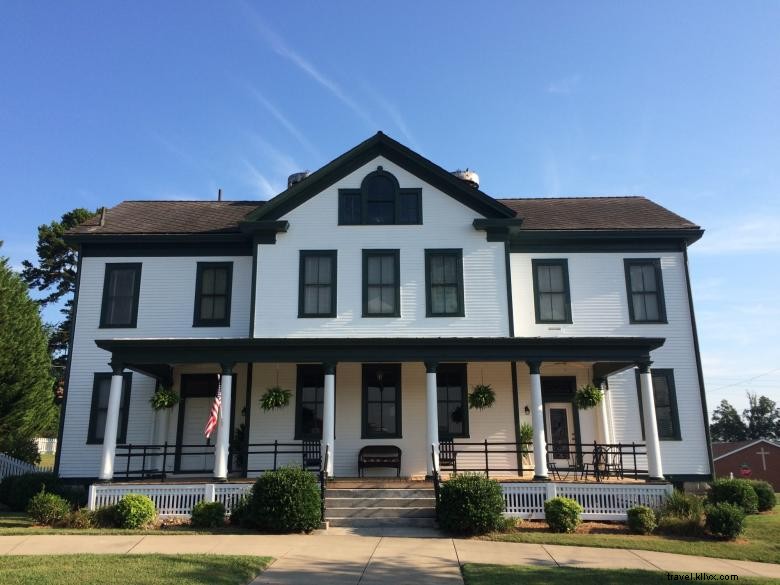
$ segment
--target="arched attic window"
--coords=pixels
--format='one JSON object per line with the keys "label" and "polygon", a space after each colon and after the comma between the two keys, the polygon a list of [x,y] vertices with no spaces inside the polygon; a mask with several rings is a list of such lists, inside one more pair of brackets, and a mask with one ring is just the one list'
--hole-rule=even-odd
{"label": "arched attic window", "polygon": [[360,189],[339,189],[339,225],[406,225],[422,223],[422,211],[421,188],[400,188],[398,181],[392,174],[384,170],[379,166],[376,171],[371,172],[363,179]]}

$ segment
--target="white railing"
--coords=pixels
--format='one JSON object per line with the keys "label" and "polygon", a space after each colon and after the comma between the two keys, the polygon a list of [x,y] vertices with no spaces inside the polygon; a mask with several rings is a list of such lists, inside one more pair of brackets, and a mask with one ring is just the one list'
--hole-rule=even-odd
{"label": "white railing", "polygon": [[128,494],[141,494],[150,497],[154,503],[159,515],[163,517],[185,517],[190,516],[194,505],[201,501],[213,502],[217,501],[224,504],[228,514],[242,495],[250,490],[253,484],[147,484],[125,485],[106,485],[94,484],[89,487],[88,506],[91,510],[115,504],[124,496]]}
{"label": "white railing", "polygon": [[529,519],[544,519],[544,501],[560,496],[577,500],[584,509],[582,516],[583,520],[602,520],[625,521],[627,517],[627,510],[636,505],[643,505],[657,509],[672,492],[672,484],[638,484],[634,485],[601,483],[600,484],[564,483],[549,482],[544,484],[526,483],[501,483],[505,502],[505,516]]}
{"label": "white railing", "polygon": [[33,440],[35,440],[39,453],[55,453],[57,446],[57,438],[37,438]]}
{"label": "white railing", "polygon": [[0,453],[0,480],[8,476],[13,476],[22,475],[28,473],[37,473],[52,472],[54,468],[50,466],[46,467],[37,466],[20,460],[3,453]]}

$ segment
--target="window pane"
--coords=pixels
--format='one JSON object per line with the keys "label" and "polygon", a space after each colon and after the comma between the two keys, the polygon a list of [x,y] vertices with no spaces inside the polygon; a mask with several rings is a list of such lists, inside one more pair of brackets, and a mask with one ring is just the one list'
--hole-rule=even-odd
{"label": "window pane", "polygon": [[224,319],[226,316],[226,296],[218,296],[213,298],[213,308],[212,319]]}
{"label": "window pane", "polygon": [[302,389],[302,402],[312,402],[316,400],[316,391],[315,387],[311,387],[304,386]]}
{"label": "window pane", "polygon": [[652,264],[647,264],[642,266],[643,282],[644,290],[648,292],[653,292],[657,290],[656,285],[656,275],[655,266]]}
{"label": "window pane", "polygon": [[393,314],[395,311],[395,294],[394,287],[390,286],[384,286],[381,290],[381,300],[380,311],[384,314]]}
{"label": "window pane", "polygon": [[367,256],[367,280],[368,284],[379,284],[381,281],[381,263],[382,257],[378,256]]}
{"label": "window pane", "polygon": [[348,194],[342,193],[339,198],[340,204],[340,222],[347,224],[360,224],[360,194]]}
{"label": "window pane", "polygon": [[109,302],[108,319],[110,324],[129,324],[132,319],[132,311],[133,299],[130,297],[123,296],[113,297]]}
{"label": "window pane", "polygon": [[642,266],[638,265],[631,265],[629,269],[630,279],[631,288],[632,292],[641,292],[644,290],[643,277],[643,273]]}
{"label": "window pane", "polygon": [[111,381],[110,377],[100,378],[98,388],[97,408],[102,409],[106,409],[108,405],[109,394],[110,390],[110,383]]}
{"label": "window pane", "polygon": [[445,295],[445,302],[444,304],[445,312],[449,314],[456,313],[458,312],[458,307],[457,288],[449,286],[444,289]]}
{"label": "window pane", "polygon": [[656,408],[656,415],[659,437],[674,437],[675,433],[674,425],[672,415],[671,407],[662,407],[660,408]]}
{"label": "window pane", "polygon": [[388,403],[386,402],[382,404],[382,431],[386,433],[390,433],[394,434],[396,431],[396,408],[394,403]]}
{"label": "window pane", "polygon": [[554,292],[559,293],[564,291],[563,272],[563,268],[560,266],[549,266],[549,288],[550,292]]}
{"label": "window pane", "polygon": [[395,262],[395,257],[390,255],[386,255],[381,257],[381,284],[394,284],[395,278],[395,272],[394,268]]}
{"label": "window pane", "polygon": [[444,283],[444,272],[443,257],[438,255],[434,255],[430,257],[431,284],[440,284]]}
{"label": "window pane", "polygon": [[215,273],[214,269],[209,268],[207,269],[203,269],[202,274],[202,293],[208,295],[213,294],[215,289],[214,285]]}
{"label": "window pane", "polygon": [[395,184],[389,177],[381,175],[374,175],[364,182],[363,187],[367,197],[370,200],[374,201],[378,200],[385,201],[392,201],[395,195]]}
{"label": "window pane", "polygon": [[331,261],[332,261],[330,257],[323,256],[318,258],[318,278],[316,282],[319,284],[331,284]]}
{"label": "window pane", "polygon": [[305,258],[305,263],[304,276],[306,284],[314,284],[318,282],[319,262],[319,257],[309,256]]}
{"label": "window pane", "polygon": [[403,223],[419,223],[418,198],[416,194],[407,194],[401,194],[400,205],[400,216],[399,221]]}
{"label": "window pane", "polygon": [[444,281],[448,284],[453,284],[457,283],[456,264],[456,258],[452,256],[443,256],[442,258],[444,269]]}
{"label": "window pane", "polygon": [[370,314],[374,314],[379,312],[382,305],[381,298],[381,288],[377,286],[369,286],[367,289],[367,312]]}
{"label": "window pane", "polygon": [[106,422],[107,412],[106,410],[100,410],[96,412],[95,423],[95,429],[94,436],[97,441],[102,441],[104,437],[105,426]]}
{"label": "window pane", "polygon": [[368,201],[366,205],[366,223],[371,224],[394,224],[394,204],[392,201],[388,202],[376,201]]}
{"label": "window pane", "polygon": [[206,296],[201,297],[200,316],[201,319],[214,319],[214,297]]}
{"label": "window pane", "polygon": [[331,287],[321,286],[318,289],[318,306],[317,313],[329,313],[331,309]]}
{"label": "window pane", "polygon": [[396,388],[392,379],[390,380],[385,380],[385,385],[382,392],[382,401],[396,401]]}
{"label": "window pane", "polygon": [[226,294],[227,288],[227,270],[223,268],[213,269],[214,277],[214,293],[222,295]]}
{"label": "window pane", "polygon": [[554,293],[549,295],[551,301],[552,313],[552,319],[556,321],[564,321],[566,317],[565,308],[565,295],[560,293]]}
{"label": "window pane", "polygon": [[369,403],[367,406],[367,410],[366,421],[369,432],[375,433],[381,430],[381,403]]}
{"label": "window pane", "polygon": [[110,293],[112,296],[125,295],[132,295],[134,290],[135,274],[135,269],[113,269],[111,273],[110,289]]}
{"label": "window pane", "polygon": [[304,288],[304,312],[307,314],[314,314],[318,313],[318,287],[312,286],[308,286]]}
{"label": "window pane", "polygon": [[440,286],[432,287],[431,294],[431,309],[433,313],[439,314],[445,312],[445,299],[444,288]]}
{"label": "window pane", "polygon": [[379,387],[375,386],[368,386],[367,391],[367,400],[370,402],[377,402],[381,400],[382,396]]}
{"label": "window pane", "polygon": [[661,407],[670,406],[671,402],[669,389],[667,380],[665,376],[653,376],[653,384],[655,407]]}
{"label": "window pane", "polygon": [[648,319],[647,314],[645,307],[644,295],[640,294],[633,294],[632,298],[634,314],[634,319],[638,321],[644,321]]}
{"label": "window pane", "polygon": [[646,320],[656,321],[660,319],[659,314],[658,299],[657,294],[653,293],[646,293],[644,296],[644,301],[646,316]]}

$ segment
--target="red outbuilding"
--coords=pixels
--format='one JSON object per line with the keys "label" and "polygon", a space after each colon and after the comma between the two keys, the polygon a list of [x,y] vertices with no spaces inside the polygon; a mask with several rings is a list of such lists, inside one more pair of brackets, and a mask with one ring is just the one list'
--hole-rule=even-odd
{"label": "red outbuilding", "polygon": [[719,478],[729,477],[732,473],[734,478],[740,478],[764,480],[772,484],[776,491],[780,491],[780,445],[768,440],[761,439],[749,441],[712,443],[715,475]]}

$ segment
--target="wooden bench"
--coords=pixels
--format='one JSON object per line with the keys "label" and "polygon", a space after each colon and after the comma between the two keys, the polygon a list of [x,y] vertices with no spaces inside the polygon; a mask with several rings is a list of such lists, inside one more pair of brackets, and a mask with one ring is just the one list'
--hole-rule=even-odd
{"label": "wooden bench", "polygon": [[358,469],[359,477],[364,477],[364,470],[367,468],[395,468],[397,471],[397,477],[400,477],[401,461],[401,449],[396,446],[390,445],[375,445],[373,446],[366,446],[360,449],[358,460]]}

